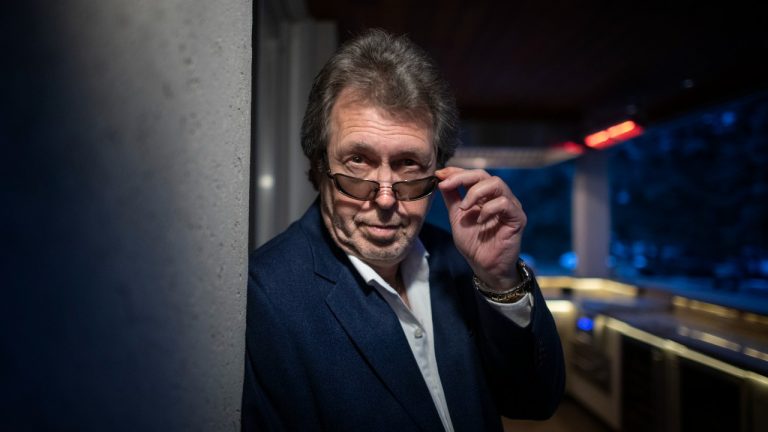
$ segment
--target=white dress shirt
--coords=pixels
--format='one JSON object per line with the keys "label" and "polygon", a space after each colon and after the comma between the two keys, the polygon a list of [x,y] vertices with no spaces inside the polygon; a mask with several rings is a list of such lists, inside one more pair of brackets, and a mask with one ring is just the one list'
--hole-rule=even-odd
{"label": "white dress shirt", "polygon": [[[411,250],[402,263],[400,269],[406,293],[410,304],[409,309],[395,289],[391,286],[374,270],[360,259],[351,255],[348,256],[353,265],[364,280],[378,291],[396,314],[431,395],[445,430],[449,432],[454,432],[438,369],[434,347],[429,280],[428,253],[417,237]],[[528,294],[517,302],[509,304],[502,304],[486,299],[498,311],[521,327],[528,326],[533,304],[533,296]]]}

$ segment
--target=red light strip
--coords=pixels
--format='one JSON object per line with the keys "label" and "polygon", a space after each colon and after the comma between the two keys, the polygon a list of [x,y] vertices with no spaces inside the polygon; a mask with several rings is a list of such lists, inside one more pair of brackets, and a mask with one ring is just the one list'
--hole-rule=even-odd
{"label": "red light strip", "polygon": [[606,148],[627,140],[638,136],[642,134],[643,129],[633,121],[628,120],[587,136],[584,141],[587,146],[591,148],[600,149]]}

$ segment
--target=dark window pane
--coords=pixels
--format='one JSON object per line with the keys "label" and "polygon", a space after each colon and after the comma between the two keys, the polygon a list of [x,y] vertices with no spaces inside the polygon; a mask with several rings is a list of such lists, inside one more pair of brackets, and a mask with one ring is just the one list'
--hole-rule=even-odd
{"label": "dark window pane", "polygon": [[617,276],[629,278],[644,277],[684,277],[708,287],[762,291],[768,293],[768,147],[768,96],[761,95],[692,115],[649,130],[642,136],[611,150],[610,175],[612,223],[611,259]]}

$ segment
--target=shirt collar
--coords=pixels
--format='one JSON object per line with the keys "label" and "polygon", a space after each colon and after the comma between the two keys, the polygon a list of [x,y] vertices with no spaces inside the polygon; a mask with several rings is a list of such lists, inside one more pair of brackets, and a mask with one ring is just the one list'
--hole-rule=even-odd
{"label": "shirt collar", "polygon": [[[428,266],[426,258],[430,255],[418,237],[414,241],[408,253],[400,265],[404,284],[407,291],[416,278],[423,278],[426,273],[428,278]],[[377,285],[383,288],[387,291],[393,294],[398,295],[394,288],[389,285],[373,268],[359,258],[350,254],[346,254],[357,271],[367,284],[372,286]]]}

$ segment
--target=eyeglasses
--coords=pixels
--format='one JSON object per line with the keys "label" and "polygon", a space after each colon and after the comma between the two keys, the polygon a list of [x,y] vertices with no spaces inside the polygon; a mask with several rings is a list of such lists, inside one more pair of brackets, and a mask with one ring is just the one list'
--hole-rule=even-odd
{"label": "eyeglasses", "polygon": [[[362,179],[338,173],[333,174],[328,170],[327,175],[332,179],[335,186],[342,194],[354,199],[365,201],[373,200],[377,195],[381,187],[379,182],[371,180]],[[391,188],[396,199],[400,201],[413,201],[422,199],[427,197],[433,193],[438,183],[438,178],[434,176],[430,176],[421,179],[397,181],[391,184]]]}

